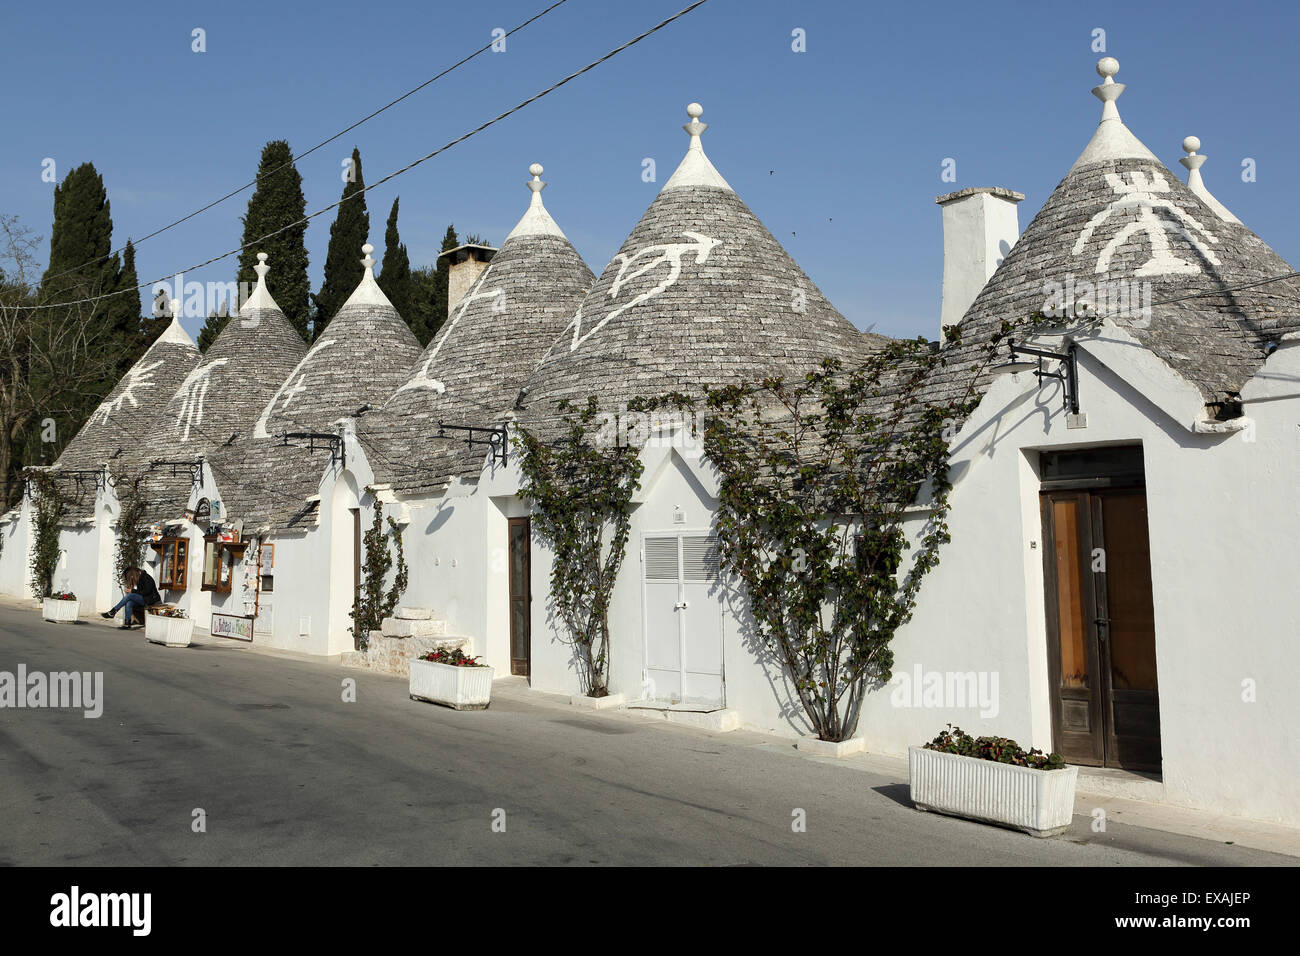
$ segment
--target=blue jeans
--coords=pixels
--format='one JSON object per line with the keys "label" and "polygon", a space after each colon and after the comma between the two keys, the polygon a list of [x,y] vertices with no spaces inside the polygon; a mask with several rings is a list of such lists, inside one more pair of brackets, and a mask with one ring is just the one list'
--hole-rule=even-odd
{"label": "blue jeans", "polygon": [[132,624],[135,607],[139,607],[143,610],[145,606],[145,600],[142,595],[133,592],[125,595],[123,599],[110,610],[110,614],[114,613],[125,606],[126,608],[124,623],[128,625]]}

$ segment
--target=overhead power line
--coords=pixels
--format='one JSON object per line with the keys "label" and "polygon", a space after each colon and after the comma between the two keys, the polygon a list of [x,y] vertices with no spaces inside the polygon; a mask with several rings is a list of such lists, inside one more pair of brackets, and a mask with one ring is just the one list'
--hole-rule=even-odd
{"label": "overhead power line", "polygon": [[164,282],[178,273],[195,270],[240,253],[288,230],[296,228],[352,199],[359,197],[459,144],[537,101],[655,33],[703,4],[708,0],[696,1],[637,36],[511,108],[442,146],[379,179],[302,218],[236,248],[150,281],[138,284],[134,289],[123,289],[97,296],[30,307],[29,311],[45,310],[79,304],[99,302],[111,297],[141,290]]}
{"label": "overhead power line", "polygon": [[[412,89],[303,152],[294,156],[287,162],[268,173],[262,180],[267,180],[302,159],[341,137],[459,68],[490,49],[499,39],[494,40],[463,58]],[[190,213],[149,233],[138,240],[129,240],[136,248],[142,243],[189,220],[256,185],[257,178]],[[95,266],[124,251],[124,246],[105,255],[46,278],[46,282]],[[568,1],[557,0],[552,4],[504,34],[499,40],[513,35]]]}

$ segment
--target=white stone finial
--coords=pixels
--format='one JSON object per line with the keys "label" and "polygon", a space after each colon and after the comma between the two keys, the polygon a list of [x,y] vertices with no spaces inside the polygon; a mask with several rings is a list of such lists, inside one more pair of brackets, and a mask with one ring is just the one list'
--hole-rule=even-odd
{"label": "white stone finial", "polygon": [[258,262],[253,268],[257,276],[257,281],[253,290],[239,310],[240,313],[261,309],[279,309],[271,296],[266,281],[270,268],[267,263],[268,255],[264,252],[258,252],[257,256]]}
{"label": "white stone finial", "polygon": [[364,257],[361,262],[366,271],[364,278],[374,278],[373,269],[376,263],[372,256],[374,248],[368,241],[361,247]]}
{"label": "white stone finial", "polygon": [[692,102],[685,108],[690,121],[682,127],[691,137],[690,149],[702,149],[700,142],[700,135],[708,128],[708,124],[701,122],[699,118],[702,114],[703,108],[698,102]]}
{"label": "white stone finial", "polygon": [[708,124],[699,121],[704,109],[698,102],[691,102],[685,107],[690,121],[681,127],[690,135],[690,141],[686,156],[663,188],[664,190],[688,186],[709,186],[730,190],[731,188],[712,165],[704,153],[700,136],[708,128]]}
{"label": "white stone finial", "polygon": [[172,321],[178,321],[181,314],[182,302],[178,297],[177,299],[171,299],[169,303]]}
{"label": "white stone finial", "polygon": [[1197,136],[1188,136],[1182,142],[1182,146],[1187,155],[1178,161],[1188,170],[1188,187],[1192,193],[1202,200],[1223,221],[1241,223],[1238,219],[1210,193],[1203,180],[1201,168],[1207,160],[1206,156],[1198,152],[1202,144]]}
{"label": "white stone finial", "polygon": [[1093,95],[1103,102],[1103,108],[1102,121],[1120,119],[1115,102],[1126,88],[1124,84],[1115,82],[1113,77],[1119,70],[1119,62],[1113,57],[1103,57],[1098,63],[1096,68],[1099,75],[1103,77],[1103,82],[1092,90]]}
{"label": "white stone finial", "polygon": [[539,178],[545,170],[540,163],[533,163],[527,168],[532,178],[525,183],[532,194],[528,210],[507,236],[507,241],[513,237],[547,235],[565,238],[564,234],[546,210],[540,194],[547,184]]}
{"label": "white stone finial", "polygon": [[1125,158],[1139,159],[1158,162],[1157,158],[1123,123],[1117,108],[1116,101],[1125,90],[1125,84],[1113,81],[1119,70],[1119,62],[1113,57],[1106,56],[1098,61],[1096,69],[1103,82],[1092,89],[1092,94],[1104,104],[1100,123],[1088,145],[1075,163],[1071,170],[1097,162]]}

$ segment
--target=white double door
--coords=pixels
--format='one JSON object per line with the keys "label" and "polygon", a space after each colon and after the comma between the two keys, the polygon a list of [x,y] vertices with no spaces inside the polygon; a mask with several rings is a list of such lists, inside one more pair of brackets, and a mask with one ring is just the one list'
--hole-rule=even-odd
{"label": "white double door", "polygon": [[716,540],[706,533],[657,533],[643,534],[642,547],[645,666],[644,697],[666,707],[684,710],[709,711],[725,708],[722,601]]}

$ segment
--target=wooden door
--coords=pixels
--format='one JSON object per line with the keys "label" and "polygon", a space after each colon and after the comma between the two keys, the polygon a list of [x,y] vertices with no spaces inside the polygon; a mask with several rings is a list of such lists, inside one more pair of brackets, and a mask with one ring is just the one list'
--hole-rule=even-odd
{"label": "wooden door", "polygon": [[1041,496],[1044,549],[1049,666],[1051,670],[1054,746],[1069,762],[1138,770],[1160,770],[1159,726],[1149,543],[1145,493],[1139,488],[1046,491]]}
{"label": "wooden door", "polygon": [[531,561],[530,543],[531,539],[530,518],[508,518],[509,566],[509,580],[511,671],[513,675],[528,677],[530,673],[531,645]]}

